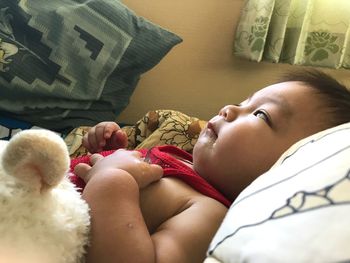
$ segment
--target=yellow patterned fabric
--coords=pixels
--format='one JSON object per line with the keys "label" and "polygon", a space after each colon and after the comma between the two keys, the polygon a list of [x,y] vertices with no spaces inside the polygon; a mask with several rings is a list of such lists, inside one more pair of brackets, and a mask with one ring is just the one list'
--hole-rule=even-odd
{"label": "yellow patterned fabric", "polygon": [[[181,112],[172,110],[157,110],[153,111],[150,111],[134,125],[122,127],[128,137],[128,149],[132,149],[149,148],[156,145],[174,145],[188,152],[192,152],[194,144],[195,144],[202,129],[206,125],[206,121],[198,119],[199,118],[189,116]],[[71,157],[77,157],[88,153],[82,145],[83,136],[87,133],[90,127],[82,126],[75,129],[69,133],[65,139]]]}

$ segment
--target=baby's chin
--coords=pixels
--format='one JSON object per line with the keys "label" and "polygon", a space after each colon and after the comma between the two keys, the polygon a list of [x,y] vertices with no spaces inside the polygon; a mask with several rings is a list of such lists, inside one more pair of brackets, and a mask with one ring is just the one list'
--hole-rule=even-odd
{"label": "baby's chin", "polygon": [[197,146],[197,144],[210,146],[212,147],[216,141],[217,139],[217,137],[213,130],[206,128],[200,134],[196,144]]}
{"label": "baby's chin", "polygon": [[193,155],[193,160],[195,160],[195,156],[211,155],[214,145],[215,147],[216,138],[211,136],[207,136],[203,134],[201,134],[198,139],[195,145],[194,144]]}

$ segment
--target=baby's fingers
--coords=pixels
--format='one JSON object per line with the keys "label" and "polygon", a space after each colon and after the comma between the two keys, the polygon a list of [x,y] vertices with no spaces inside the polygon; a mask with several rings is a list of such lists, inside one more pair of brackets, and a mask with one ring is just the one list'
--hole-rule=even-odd
{"label": "baby's fingers", "polygon": [[163,175],[163,171],[162,167],[156,164],[151,164],[150,167],[151,167],[154,180],[155,181],[157,181],[161,179]]}
{"label": "baby's fingers", "polygon": [[106,144],[106,140],[108,140],[110,138],[113,131],[111,129],[109,123],[103,122],[95,126],[95,129],[94,138],[91,139],[97,143],[95,144],[99,152],[100,151],[104,148],[104,147]]}
{"label": "baby's fingers", "polygon": [[95,153],[97,154],[92,154],[90,157],[90,161],[91,165],[95,165],[98,161],[104,158],[101,154],[99,154]]}
{"label": "baby's fingers", "polygon": [[91,170],[93,165],[94,165],[100,160],[104,157],[103,156],[99,154],[94,154],[90,156],[90,160],[91,166],[88,164],[84,163],[80,163],[76,165],[74,169],[74,173],[79,177],[84,180],[85,184],[86,183],[91,179],[91,174],[89,174],[90,170]]}
{"label": "baby's fingers", "polygon": [[79,177],[84,180],[85,184],[86,183],[90,180],[89,172],[91,168],[91,166],[85,163],[80,163],[76,165],[74,169],[74,173]]}
{"label": "baby's fingers", "polygon": [[142,165],[142,173],[140,177],[136,178],[135,178],[140,188],[141,189],[151,184],[152,183],[157,181],[161,179],[163,175],[163,170],[159,165],[153,164],[148,164],[144,162]]}
{"label": "baby's fingers", "polygon": [[[100,139],[98,136],[99,131],[97,131],[97,127],[93,126],[95,127],[90,128],[88,132],[84,135],[83,140],[83,145],[90,153],[94,153],[100,151],[101,149],[100,145],[101,141],[101,137]],[[103,145],[106,142],[102,142]],[[102,140],[104,140],[103,138]]]}
{"label": "baby's fingers", "polygon": [[122,130],[118,130],[114,132],[113,132],[106,144],[105,147],[106,150],[117,149],[126,148],[128,144],[128,138],[126,133]]}
{"label": "baby's fingers", "polygon": [[120,126],[117,123],[113,122],[102,122],[102,124],[104,127],[104,135],[103,133],[104,139],[109,139],[113,133],[120,130]]}

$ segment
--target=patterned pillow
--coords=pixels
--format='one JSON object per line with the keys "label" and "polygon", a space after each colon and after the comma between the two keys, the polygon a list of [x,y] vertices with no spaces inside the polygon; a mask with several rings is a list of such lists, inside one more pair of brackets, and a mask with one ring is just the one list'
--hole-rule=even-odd
{"label": "patterned pillow", "polygon": [[138,16],[119,1],[113,0],[25,0],[5,0],[0,2],[0,110],[8,116],[23,120],[35,125],[47,128],[60,130],[81,125],[91,125],[103,120],[113,120],[127,105],[141,74],[155,66],[174,46],[182,41],[178,36],[143,18]]}
{"label": "patterned pillow", "polygon": [[[122,129],[127,135],[128,139],[128,149],[135,149],[150,148],[157,145],[162,145],[166,144],[170,145],[174,145],[188,152],[192,152],[194,146],[202,129],[206,125],[206,121],[190,116],[178,111],[170,110],[157,110],[147,112],[141,119],[131,126],[123,126]],[[72,130],[65,138],[71,158],[75,158],[84,155],[88,154],[87,149],[82,146],[82,141],[84,136],[91,127],[86,126],[82,126]]]}
{"label": "patterned pillow", "polygon": [[220,228],[211,243],[205,263],[214,262],[342,262],[350,262],[350,251],[348,247],[350,243],[350,123],[348,123],[318,133],[299,142],[290,148],[280,159],[272,169],[260,177],[244,190],[232,205]]}

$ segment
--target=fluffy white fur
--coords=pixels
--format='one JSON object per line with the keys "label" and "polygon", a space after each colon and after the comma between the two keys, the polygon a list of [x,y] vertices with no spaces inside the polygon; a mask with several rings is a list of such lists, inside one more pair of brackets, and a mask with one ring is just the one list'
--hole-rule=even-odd
{"label": "fluffy white fur", "polygon": [[88,207],[67,177],[67,173],[69,166],[69,155],[64,141],[53,132],[45,130],[27,130],[17,134],[8,142],[1,141],[0,147],[0,262],[72,263],[83,262],[84,249],[88,242],[88,235],[90,222]]}

